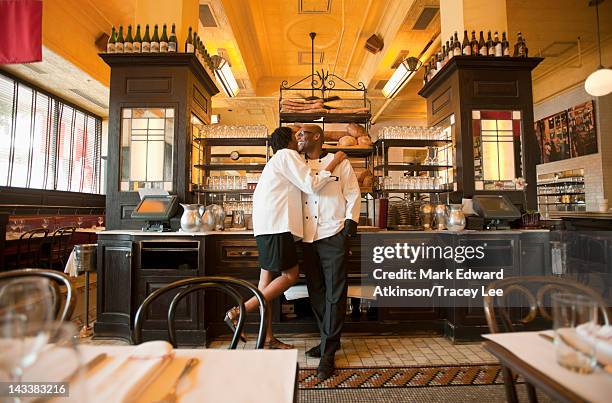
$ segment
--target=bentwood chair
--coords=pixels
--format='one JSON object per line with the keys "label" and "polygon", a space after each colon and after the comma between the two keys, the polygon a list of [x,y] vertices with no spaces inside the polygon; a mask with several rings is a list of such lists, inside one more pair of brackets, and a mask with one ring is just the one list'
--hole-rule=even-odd
{"label": "bentwood chair", "polygon": [[267,312],[268,308],[267,303],[261,291],[247,281],[229,277],[213,276],[201,276],[177,281],[156,290],[145,299],[137,310],[132,338],[133,344],[140,344],[142,340],[142,326],[149,306],[162,295],[172,291],[177,291],[170,303],[167,316],[168,332],[168,340],[176,349],[177,345],[175,322],[175,314],[179,302],[188,295],[200,291],[210,289],[222,292],[233,298],[240,311],[239,319],[228,349],[236,349],[244,325],[246,314],[242,295],[236,289],[242,289],[255,296],[259,303],[260,321],[256,349],[262,349],[265,341],[268,317]]}
{"label": "bentwood chair", "polygon": [[70,247],[73,236],[76,230],[76,227],[72,226],[62,227],[55,230],[51,236],[51,240],[48,245],[47,268],[52,269],[55,264],[59,264],[62,270],[66,263],[71,250]]}
{"label": "bentwood chair", "polygon": [[42,228],[37,228],[28,231],[21,234],[17,244],[17,253],[14,268],[17,269],[28,267],[41,267],[41,258],[40,260],[41,249],[46,241],[48,233],[48,229]]}
{"label": "bentwood chair", "polygon": [[[58,271],[42,269],[21,269],[17,270],[12,270],[4,272],[0,272],[0,288],[3,282],[20,278],[35,277],[40,277],[49,279],[56,295],[54,310],[56,319],[60,321],[69,321],[76,306],[76,293],[74,287],[70,282],[68,276]],[[66,287],[66,297],[63,302],[59,297],[61,294],[60,286]],[[63,305],[63,310],[61,309]]]}
{"label": "bentwood chair", "polygon": [[[598,304],[601,315],[605,324],[609,324],[609,316],[608,305],[601,296],[593,289],[572,279],[564,277],[542,276],[516,276],[493,282],[488,285],[484,301],[484,309],[490,333],[512,332],[516,331],[516,326],[525,326],[539,319],[552,323],[552,316],[547,309],[547,303],[554,292],[567,292],[584,295],[590,298]],[[507,402],[511,403],[519,402],[514,382],[514,376],[509,368],[502,366]],[[537,397],[535,389],[530,383],[526,383],[527,393],[530,402],[537,402]],[[528,313],[518,320],[516,313],[522,313],[521,307],[526,300],[528,307]],[[490,296],[488,291],[494,289],[503,289],[503,296]]]}

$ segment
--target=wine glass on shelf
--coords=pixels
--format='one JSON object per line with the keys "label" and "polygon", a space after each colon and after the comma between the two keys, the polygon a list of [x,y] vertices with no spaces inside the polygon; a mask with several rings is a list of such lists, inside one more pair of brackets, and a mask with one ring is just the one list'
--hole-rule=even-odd
{"label": "wine glass on shelf", "polygon": [[10,228],[12,233],[17,233],[17,231],[19,227],[18,222],[18,220],[14,219],[12,220],[11,221]]}
{"label": "wine glass on shelf", "polygon": [[82,216],[78,216],[77,218],[77,222],[78,228],[82,228],[81,227],[83,223],[83,218]]}

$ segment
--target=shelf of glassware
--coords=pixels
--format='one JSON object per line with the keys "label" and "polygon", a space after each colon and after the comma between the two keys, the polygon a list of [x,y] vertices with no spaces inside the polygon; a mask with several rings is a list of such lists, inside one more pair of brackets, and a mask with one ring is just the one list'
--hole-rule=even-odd
{"label": "shelf of glassware", "polygon": [[547,217],[549,212],[586,211],[586,196],[584,176],[584,169],[578,169],[539,175],[538,178],[537,188],[538,204],[540,211],[544,217]]}
{"label": "shelf of glassware", "polygon": [[[377,164],[374,168],[374,173],[378,175],[378,188],[376,192],[381,195],[396,194],[439,194],[450,193],[454,191],[454,167],[452,159],[453,145],[450,128],[436,127],[399,127],[384,127],[379,133],[379,138],[374,144],[376,155]],[[419,163],[411,162],[389,162],[390,148],[415,149],[426,149],[426,155],[420,157]],[[404,172],[403,176],[397,177],[397,172]]]}

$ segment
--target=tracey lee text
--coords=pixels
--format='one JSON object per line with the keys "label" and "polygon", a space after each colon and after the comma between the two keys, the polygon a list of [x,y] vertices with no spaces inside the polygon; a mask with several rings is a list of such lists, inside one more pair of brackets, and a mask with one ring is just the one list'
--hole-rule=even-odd
{"label": "tracey lee text", "polygon": [[450,288],[439,285],[435,285],[429,288],[403,288],[399,286],[376,286],[373,293],[373,297],[440,297],[444,296],[453,297],[469,297],[474,298],[488,296],[503,296],[503,289],[491,289],[487,291],[485,286],[481,286],[481,289],[473,288]]}

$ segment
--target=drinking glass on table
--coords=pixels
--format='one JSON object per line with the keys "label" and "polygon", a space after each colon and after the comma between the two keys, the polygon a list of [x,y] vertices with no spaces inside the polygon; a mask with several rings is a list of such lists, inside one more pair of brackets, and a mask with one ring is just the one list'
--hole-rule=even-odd
{"label": "drinking glass on table", "polygon": [[[68,401],[85,401],[85,380],[81,356],[77,347],[77,329],[73,323],[54,321],[41,323],[20,321],[15,317],[12,323],[6,318],[0,322],[0,379],[8,375],[12,382],[36,382],[40,383],[65,382],[69,384],[66,390],[58,389],[64,387],[59,384],[54,392],[63,393],[70,397]],[[36,334],[28,329],[37,329]]]}
{"label": "drinking glass on table", "polygon": [[104,217],[100,216],[98,217],[97,218],[98,226],[101,227],[103,226],[104,221]]}
{"label": "drinking glass on table", "polygon": [[49,324],[55,320],[55,304],[57,295],[49,280],[45,278],[27,278],[23,277],[0,282],[0,368],[10,375],[12,381],[19,382],[24,369],[31,365],[36,359],[37,355],[47,342],[49,334]]}
{"label": "drinking glass on table", "polygon": [[42,221],[42,225],[41,223],[42,228],[47,229],[48,229],[49,225],[49,219],[45,218]]}
{"label": "drinking glass on table", "polygon": [[21,219],[17,221],[18,225],[18,232],[21,233],[23,232],[25,224],[25,221],[22,219]]}
{"label": "drinking glass on table", "polygon": [[79,228],[81,228],[81,227],[83,223],[83,217],[79,216],[78,218],[77,216],[77,223]]}
{"label": "drinking glass on table", "polygon": [[595,350],[594,345],[587,342],[580,336],[579,332],[586,330],[597,324],[597,302],[584,295],[560,292],[552,295],[553,326],[555,333],[554,345],[557,363],[566,368],[581,373],[591,373],[596,365]]}

